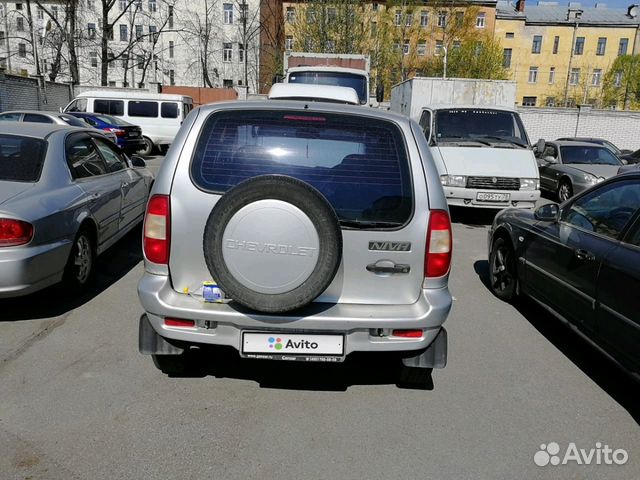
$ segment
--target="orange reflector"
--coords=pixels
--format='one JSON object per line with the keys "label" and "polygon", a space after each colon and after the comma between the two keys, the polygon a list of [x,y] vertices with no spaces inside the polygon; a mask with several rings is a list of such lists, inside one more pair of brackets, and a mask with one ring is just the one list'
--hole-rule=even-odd
{"label": "orange reflector", "polygon": [[165,318],[164,322],[166,326],[188,328],[196,326],[194,320],[179,319],[169,318]]}
{"label": "orange reflector", "polygon": [[424,335],[422,330],[393,330],[392,332],[392,336],[398,337],[411,338],[420,338]]}

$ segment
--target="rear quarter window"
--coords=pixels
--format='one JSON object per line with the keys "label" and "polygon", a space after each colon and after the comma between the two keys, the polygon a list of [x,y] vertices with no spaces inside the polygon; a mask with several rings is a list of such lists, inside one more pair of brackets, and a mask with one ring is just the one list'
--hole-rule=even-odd
{"label": "rear quarter window", "polygon": [[277,174],[292,176],[308,183],[321,192],[332,205],[341,219],[406,223],[411,216],[413,205],[412,185],[405,142],[400,128],[392,122],[363,116],[329,113],[304,113],[293,111],[259,111],[223,111],[212,114],[205,122],[191,164],[192,181],[200,189],[214,193],[223,193],[244,180],[260,175]]}
{"label": "rear quarter window", "polygon": [[39,180],[43,165],[46,151],[46,142],[42,140],[13,135],[0,135],[0,181],[35,182]]}
{"label": "rear quarter window", "polygon": [[173,102],[165,102],[161,104],[161,114],[162,118],[178,118],[178,104]]}

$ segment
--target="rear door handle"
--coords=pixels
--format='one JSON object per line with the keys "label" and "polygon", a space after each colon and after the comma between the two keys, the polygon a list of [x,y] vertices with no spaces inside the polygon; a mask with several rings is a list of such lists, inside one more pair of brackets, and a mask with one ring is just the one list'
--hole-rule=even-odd
{"label": "rear door handle", "polygon": [[587,261],[591,261],[595,260],[595,255],[592,253],[586,250],[582,249],[575,249],[574,254],[578,259]]}
{"label": "rear door handle", "polygon": [[366,266],[366,270],[373,273],[392,274],[406,274],[410,272],[410,265],[406,264],[395,264],[391,265],[379,264],[370,264]]}
{"label": "rear door handle", "polygon": [[125,188],[129,186],[129,183],[128,182],[124,182],[121,184],[121,188]]}
{"label": "rear door handle", "polygon": [[87,198],[90,200],[96,200],[100,198],[101,196],[102,195],[98,193],[94,193]]}

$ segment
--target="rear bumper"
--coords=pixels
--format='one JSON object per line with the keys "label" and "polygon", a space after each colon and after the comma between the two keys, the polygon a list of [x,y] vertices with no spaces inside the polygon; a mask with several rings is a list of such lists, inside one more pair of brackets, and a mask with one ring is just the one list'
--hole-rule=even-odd
{"label": "rear bumper", "polygon": [[71,249],[71,241],[63,240],[55,243],[44,245],[6,248],[0,251],[0,298],[15,297],[29,294],[60,281]]}
{"label": "rear bumper", "polygon": [[[153,329],[162,337],[186,342],[230,346],[240,350],[242,330],[283,332],[320,333],[340,333],[345,335],[345,355],[357,351],[407,351],[420,350],[429,346],[437,336],[451,308],[452,298],[448,288],[423,290],[420,299],[412,305],[383,305],[329,304],[315,303],[293,314],[277,316],[257,313],[233,304],[207,304],[196,298],[175,292],[172,288],[168,277],[145,273],[138,286],[139,297]],[[419,338],[402,338],[386,335],[380,336],[378,329],[423,329],[423,336]],[[196,321],[196,326],[191,328],[168,327],[164,323],[164,317],[190,319]]]}
{"label": "rear bumper", "polygon": [[135,152],[146,148],[146,144],[143,138],[141,137],[134,139],[120,139],[118,144],[120,148],[126,151]]}
{"label": "rear bumper", "polygon": [[[515,191],[505,190],[486,190],[457,187],[443,187],[448,205],[453,206],[465,206],[469,207],[498,209],[507,208],[520,208],[531,209],[535,207],[536,202],[540,197],[540,190],[519,190]],[[481,192],[488,193],[505,193],[510,195],[509,201],[503,202],[492,202],[478,201],[476,195]]]}

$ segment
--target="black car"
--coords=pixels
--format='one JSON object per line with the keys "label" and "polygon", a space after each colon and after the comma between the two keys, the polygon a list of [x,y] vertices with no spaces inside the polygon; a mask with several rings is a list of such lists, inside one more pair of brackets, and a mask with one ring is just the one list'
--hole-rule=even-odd
{"label": "black car", "polygon": [[117,117],[103,114],[79,112],[67,112],[67,116],[71,115],[82,119],[87,123],[95,128],[114,134],[116,137],[116,143],[126,153],[131,154],[146,149],[146,144],[143,138],[141,127],[129,123]]}
{"label": "black car", "polygon": [[626,161],[629,164],[636,164],[640,163],[640,149],[639,149],[635,151],[634,152],[621,155],[619,158]]}
{"label": "black car", "polygon": [[619,363],[640,377],[640,171],[616,176],[603,182],[560,205],[550,204],[544,205],[534,212],[512,209],[503,210],[496,217],[489,233],[489,269],[491,289],[496,296],[506,301],[514,301],[518,295],[525,295],[531,298],[568,324]]}

